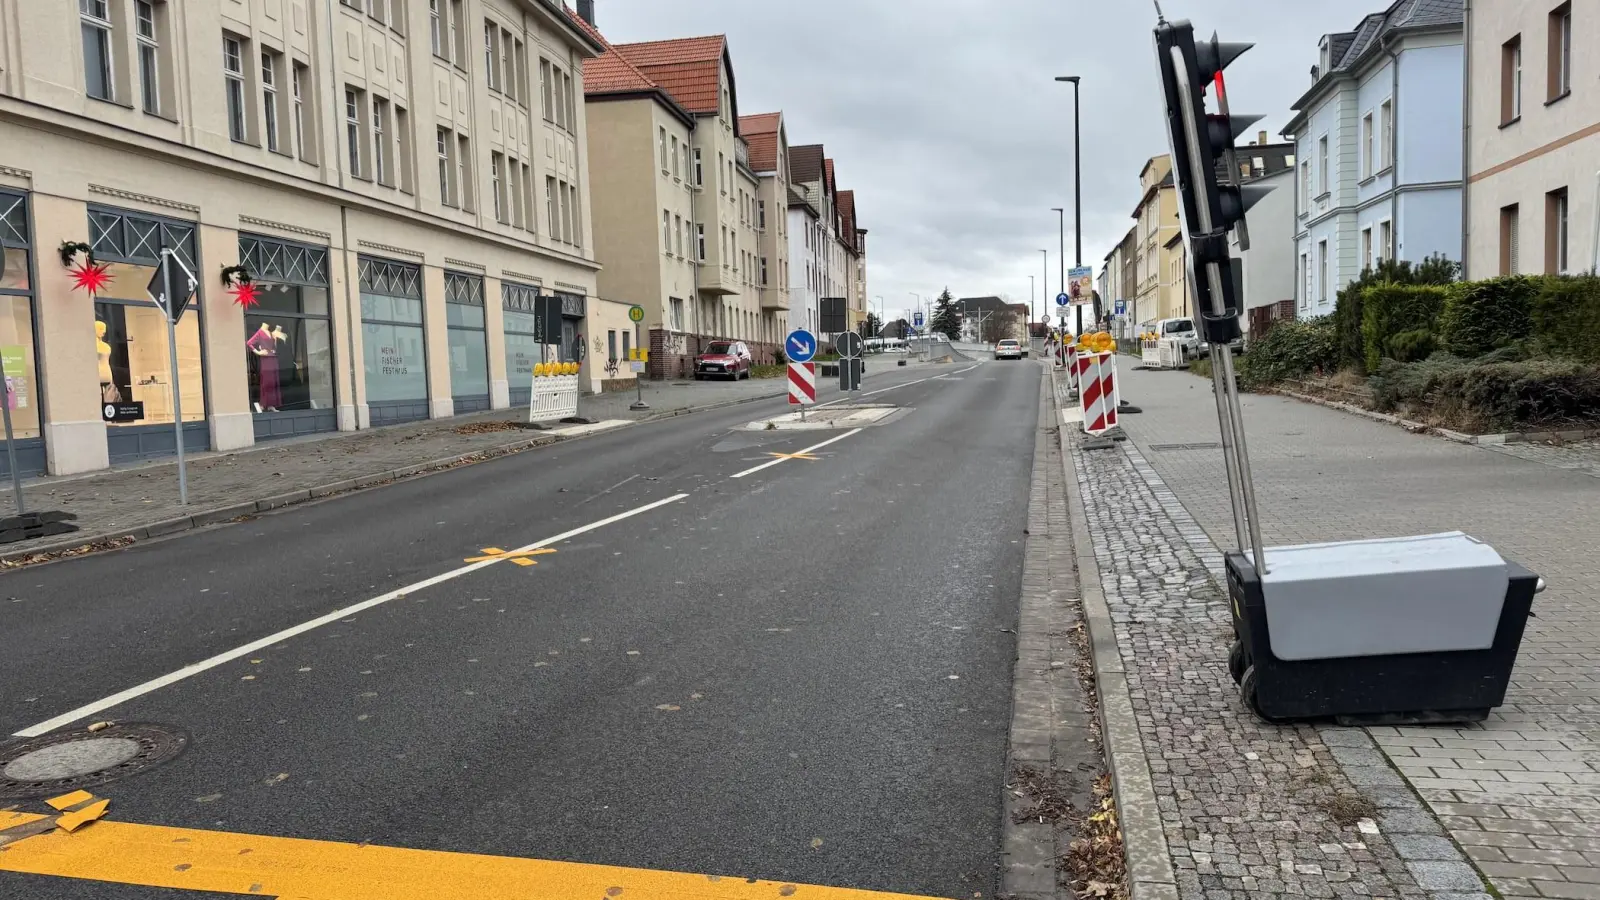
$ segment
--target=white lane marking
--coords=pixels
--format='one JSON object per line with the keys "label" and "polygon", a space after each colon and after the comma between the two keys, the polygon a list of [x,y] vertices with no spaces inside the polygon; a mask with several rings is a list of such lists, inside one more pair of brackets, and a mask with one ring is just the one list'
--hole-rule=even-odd
{"label": "white lane marking", "polygon": [[[862,394],[862,398],[869,397],[926,382],[932,380],[932,376]],[[819,408],[852,401],[859,398],[847,396],[821,404],[817,404],[815,408]]]}
{"label": "white lane marking", "polygon": [[[407,586],[327,614],[193,664],[78,708],[18,732],[12,736],[24,738],[38,737],[63,726],[76,722],[250,654],[326,625],[495,564],[508,557],[465,565]],[[689,495],[681,493],[589,524],[519,548],[511,553],[526,552],[541,549],[685,499]]]}
{"label": "white lane marking", "polygon": [[[863,429],[857,428],[797,452],[796,455],[812,453],[817,450],[860,433]],[[739,479],[778,465],[787,460],[783,458],[777,458],[734,475],[730,478]]]}
{"label": "white lane marking", "polygon": [[952,372],[944,373],[938,376],[934,376],[935,379],[942,379],[954,375],[958,375],[970,371],[979,367],[982,364],[980,363],[968,367],[964,369],[957,370]]}

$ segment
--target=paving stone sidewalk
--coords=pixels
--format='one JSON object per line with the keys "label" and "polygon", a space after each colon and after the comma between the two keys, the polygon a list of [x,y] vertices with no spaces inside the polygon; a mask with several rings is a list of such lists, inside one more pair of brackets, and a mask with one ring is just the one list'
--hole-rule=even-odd
{"label": "paving stone sidewalk", "polygon": [[[520,430],[476,431],[486,423],[518,421],[526,419],[526,409],[497,411],[356,432],[266,443],[239,452],[198,454],[188,462],[189,506],[179,506],[175,462],[164,461],[72,477],[35,479],[24,484],[29,511],[59,510],[78,514],[81,533],[0,545],[0,553],[11,555],[88,537],[138,529],[216,510],[392,472],[464,454],[496,454],[542,440],[540,432]],[[643,392],[649,411],[631,411],[635,391],[588,396],[580,401],[580,415],[595,420],[639,420],[710,405],[781,396],[788,390],[784,381],[751,379],[738,382],[647,382]],[[0,515],[16,512],[9,483],[0,479]]]}
{"label": "paving stone sidewalk", "polygon": [[[1538,597],[1505,705],[1478,727],[1371,729],[1387,760],[1400,772],[1500,895],[1507,898],[1600,898],[1600,606],[1595,602],[1600,573],[1600,485],[1592,476],[1600,451],[1593,445],[1461,445],[1285,397],[1246,395],[1243,403],[1265,543],[1271,545],[1461,530],[1489,542],[1503,554],[1543,575],[1550,587]],[[1148,460],[1145,481],[1161,484],[1182,517],[1192,515],[1201,533],[1180,536],[1190,545],[1199,537],[1216,546],[1235,546],[1221,452],[1210,445],[1219,440],[1210,382],[1182,372],[1123,372],[1123,397],[1146,411],[1123,420],[1132,450],[1115,456]],[[1336,758],[1347,754],[1332,744],[1360,731],[1327,729],[1320,732]],[[1218,684],[1226,702],[1236,704],[1229,684]]]}
{"label": "paving stone sidewalk", "polygon": [[[1111,451],[1083,451],[1076,436],[1071,455],[1102,586],[1111,616],[1171,865],[1171,885],[1162,886],[1160,872],[1136,882],[1134,900],[1164,896],[1198,900],[1297,897],[1433,898],[1437,900],[1488,900],[1479,877],[1366,734],[1354,729],[1271,726],[1244,709],[1224,662],[1232,635],[1226,595],[1219,586],[1220,553],[1135,449],[1123,444]],[[1148,849],[1128,846],[1130,859]]]}

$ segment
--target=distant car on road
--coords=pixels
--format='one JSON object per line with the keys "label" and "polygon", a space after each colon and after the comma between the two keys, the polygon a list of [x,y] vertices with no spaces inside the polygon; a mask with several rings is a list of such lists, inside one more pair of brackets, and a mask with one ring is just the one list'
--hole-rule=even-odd
{"label": "distant car on road", "polygon": [[1028,353],[1022,347],[1019,341],[1014,339],[1005,339],[997,342],[994,349],[994,359],[1024,359]]}
{"label": "distant car on road", "polygon": [[1184,362],[1201,356],[1201,340],[1192,318],[1172,318],[1158,321],[1155,330],[1161,339],[1173,339],[1177,341]]}
{"label": "distant car on road", "polygon": [[753,357],[748,348],[743,342],[733,341],[714,341],[708,347],[706,351],[696,359],[695,370],[695,379],[700,380],[712,377],[725,377],[738,380],[750,377],[753,361]]}

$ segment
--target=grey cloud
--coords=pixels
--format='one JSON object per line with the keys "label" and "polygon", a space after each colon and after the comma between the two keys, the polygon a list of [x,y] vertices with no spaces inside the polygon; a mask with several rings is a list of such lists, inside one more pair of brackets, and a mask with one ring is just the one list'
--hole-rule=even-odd
{"label": "grey cloud", "polygon": [[[1068,208],[1067,255],[1073,256],[1071,86],[1052,81],[1057,74],[1082,75],[1083,258],[1095,267],[1133,223],[1130,215],[1139,197],[1138,172],[1149,157],[1166,152],[1150,38],[1156,15],[1149,0],[808,0],[695,0],[597,0],[598,25],[617,42],[724,33],[729,35],[742,113],[784,110],[792,144],[824,142],[837,163],[840,187],[856,190],[860,224],[870,230],[868,288],[891,312],[910,304],[909,292],[935,293],[947,284],[958,295],[1001,293],[1024,301],[1030,275],[1041,272],[1040,248],[1050,249],[1050,292],[1058,290],[1057,219],[1050,207]],[[1192,19],[1202,31],[1258,45],[1228,71],[1232,108],[1268,116],[1260,126],[1274,132],[1290,117],[1289,105],[1308,87],[1319,36],[1351,28],[1381,4],[1312,3],[1296,0],[1164,0],[1168,17]]]}

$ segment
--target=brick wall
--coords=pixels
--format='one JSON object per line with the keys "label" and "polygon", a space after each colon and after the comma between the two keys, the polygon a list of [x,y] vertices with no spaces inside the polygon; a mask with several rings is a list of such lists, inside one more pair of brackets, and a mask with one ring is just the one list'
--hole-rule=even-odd
{"label": "brick wall", "polygon": [[[689,379],[693,377],[694,360],[708,344],[722,338],[687,334],[674,334],[663,329],[651,329],[649,339],[650,356],[647,366],[647,377],[652,380]],[[756,365],[770,365],[778,362],[779,344],[753,341],[746,341]]]}

